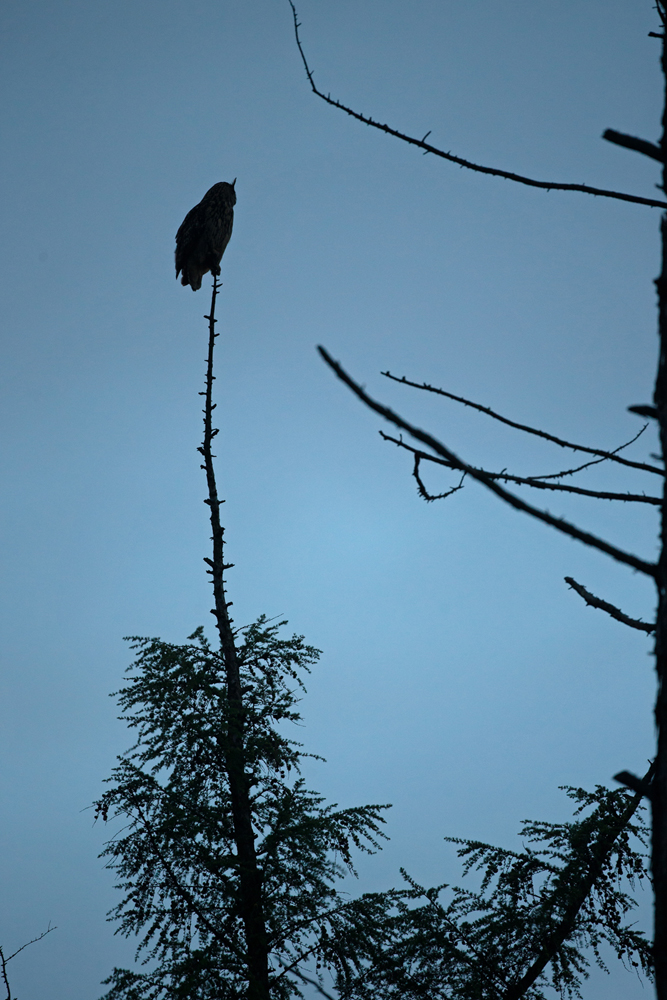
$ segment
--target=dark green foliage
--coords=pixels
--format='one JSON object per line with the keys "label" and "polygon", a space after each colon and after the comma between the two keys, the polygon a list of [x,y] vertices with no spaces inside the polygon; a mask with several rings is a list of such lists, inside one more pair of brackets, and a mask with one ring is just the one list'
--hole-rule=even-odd
{"label": "dark green foliage", "polygon": [[327,963],[336,967],[336,984],[341,997],[359,1000],[445,1000],[508,1000],[519,997],[542,998],[550,987],[565,997],[578,997],[589,964],[585,950],[604,968],[601,949],[605,944],[629,967],[651,974],[650,946],[642,934],[624,919],[637,904],[624,890],[647,878],[644,824],[631,818],[639,806],[639,798],[598,786],[594,793],[568,788],[567,793],[577,804],[574,822],[560,824],[524,821],[520,834],[526,845],[519,853],[474,841],[446,838],[458,846],[464,875],[477,871],[482,879],[477,891],[443,885],[425,890],[403,872],[409,888],[399,892],[363,896],[339,917],[328,939]]}
{"label": "dark green foliage", "polygon": [[[636,815],[641,798],[625,791],[566,789],[576,804],[575,819],[567,824],[524,822],[520,834],[526,846],[518,852],[455,838],[465,875],[478,875],[477,890],[444,885],[425,890],[404,873],[407,888],[350,899],[338,889],[338,880],[353,868],[352,849],[372,851],[378,847],[382,806],[338,810],[306,788],[298,770],[305,752],[285,731],[300,720],[297,696],[301,676],[320,655],[301,638],[279,639],[278,627],[261,619],[245,631],[239,651],[243,692],[243,741],[271,962],[271,996],[284,1000],[299,993],[300,975],[311,963],[331,974],[341,1000],[537,1000],[553,989],[565,997],[578,997],[591,957],[604,967],[601,948],[608,947],[629,967],[651,974],[649,943],[626,919],[636,903],[626,890],[647,877],[644,853],[645,828]],[[223,659],[197,630],[187,645],[177,646],[154,639],[132,639],[137,657],[118,696],[124,719],[137,731],[137,743],[119,762],[96,809],[104,820],[117,817],[125,824],[103,853],[118,874],[124,898],[112,913],[121,934],[138,936],[138,970],[114,969],[105,1000],[240,1000],[247,992],[247,962],[240,908],[239,877],[226,766],[229,712]]]}
{"label": "dark green foliage", "polygon": [[[239,906],[239,878],[226,767],[227,735],[230,714],[223,661],[198,629],[187,645],[177,646],[154,639],[132,639],[138,657],[129,669],[129,683],[117,693],[124,719],[137,731],[137,742],[128,754],[120,758],[96,811],[105,820],[119,817],[125,825],[103,850],[108,866],[118,873],[124,898],[111,914],[123,936],[138,935],[139,972],[116,968],[108,981],[107,1000],[235,1000],[245,995],[247,987],[245,941]],[[272,969],[271,994],[282,1000],[298,993],[293,970],[321,951],[319,942],[330,938],[332,922],[350,905],[336,886],[339,879],[353,869],[352,848],[370,852],[378,848],[382,805],[339,810],[305,787],[298,770],[304,755],[300,745],[286,736],[286,724],[299,722],[295,688],[302,687],[300,676],[318,659],[319,651],[304,644],[302,637],[280,640],[277,626],[261,619],[244,631],[238,648],[243,690],[244,761],[249,786]]]}

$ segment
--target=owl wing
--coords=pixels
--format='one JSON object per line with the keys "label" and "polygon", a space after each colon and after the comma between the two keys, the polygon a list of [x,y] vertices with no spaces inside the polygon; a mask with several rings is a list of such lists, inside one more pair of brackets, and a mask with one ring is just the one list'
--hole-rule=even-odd
{"label": "owl wing", "polygon": [[176,248],[175,253],[176,275],[178,277],[201,233],[202,227],[202,217],[201,202],[188,212],[176,234]]}

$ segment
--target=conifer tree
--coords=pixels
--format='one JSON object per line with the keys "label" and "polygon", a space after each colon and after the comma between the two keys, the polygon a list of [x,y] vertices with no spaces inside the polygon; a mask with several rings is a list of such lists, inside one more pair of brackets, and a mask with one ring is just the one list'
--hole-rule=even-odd
{"label": "conifer tree", "polygon": [[130,640],[137,656],[117,697],[124,719],[137,736],[133,747],[119,758],[96,810],[104,821],[120,820],[123,826],[102,853],[119,877],[123,898],[111,914],[123,936],[138,936],[138,969],[114,968],[105,1000],[226,1000],[284,998],[300,994],[299,984],[308,980],[307,963],[318,960],[334,919],[350,904],[337,882],[353,868],[352,850],[374,852],[380,845],[383,805],[339,809],[305,786],[299,765],[308,754],[289,736],[289,724],[299,723],[298,697],[304,676],[320,655],[299,636],[280,638],[281,625],[262,617],[241,631],[234,629],[224,586],[223,535],[211,444],[218,431],[212,426],[215,307],[220,283],[214,277],[210,316],[204,414],[203,467],[206,474],[214,553],[207,561],[213,585],[218,644],[211,644],[200,627],[181,645],[136,636]]}

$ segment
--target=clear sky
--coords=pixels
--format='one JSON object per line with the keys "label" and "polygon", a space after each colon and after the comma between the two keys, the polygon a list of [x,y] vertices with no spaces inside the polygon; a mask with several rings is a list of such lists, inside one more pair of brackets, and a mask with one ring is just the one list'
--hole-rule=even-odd
{"label": "clear sky", "polygon": [[[288,0],[3,1],[0,9],[2,100],[2,361],[0,365],[2,577],[0,943],[11,950],[52,923],[59,929],[11,964],[12,983],[21,1000],[95,1000],[102,977],[132,954],[104,917],[118,897],[97,856],[106,834],[88,810],[119,752],[130,744],[111,701],[129,658],[123,635],[156,635],[177,642],[213,618],[204,563],[209,538],[198,453],[209,286],[195,294],[174,281],[172,241],[183,216],[215,181],[238,178],[235,229],[223,262],[218,382],[218,465],[232,569],[229,585],[237,624],[277,614],[324,652],[303,704],[306,748],[329,759],[307,777],[338,803],[393,802],[387,850],[362,864],[360,889],[396,885],[400,864],[426,883],[456,880],[458,869],[444,835],[470,836],[513,847],[522,818],[566,819],[567,803],[558,785],[606,783],[622,767],[641,772],[653,747],[651,640],[584,606],[562,581],[568,574],[635,617],[652,618],[655,599],[648,581],[507,508],[474,484],[440,504],[426,505],[416,494],[409,457],[379,439],[380,420],[363,408],[320,362],[314,346],[321,342],[379,397],[434,433],[471,462],[530,475],[573,465],[570,454],[503,430],[480,415],[388,383],[380,371],[426,380],[571,439],[614,448],[642,426],[625,406],[650,401],[656,351],[653,279],[658,271],[658,210],[573,194],[547,193],[464,172],[354,122],[311,95],[296,51]],[[653,140],[659,136],[661,84],[651,0],[412,0],[300,0],[303,39],[320,86],[364,111],[465,157],[546,179],[588,183],[656,197],[657,164],[599,139],[607,126]],[[658,522],[652,509],[553,498],[544,506],[652,560]],[[649,492],[656,484],[618,469],[592,474],[589,485]],[[647,996],[631,976],[593,983],[589,998]],[[656,446],[649,430],[631,453],[644,460]]]}

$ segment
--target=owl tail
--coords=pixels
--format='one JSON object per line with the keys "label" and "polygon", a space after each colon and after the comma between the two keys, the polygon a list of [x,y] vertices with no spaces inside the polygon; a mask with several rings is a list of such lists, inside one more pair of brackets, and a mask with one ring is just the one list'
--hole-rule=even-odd
{"label": "owl tail", "polygon": [[184,268],[180,283],[184,286],[190,285],[193,291],[199,290],[201,288],[202,280],[202,274],[198,272],[185,269]]}

